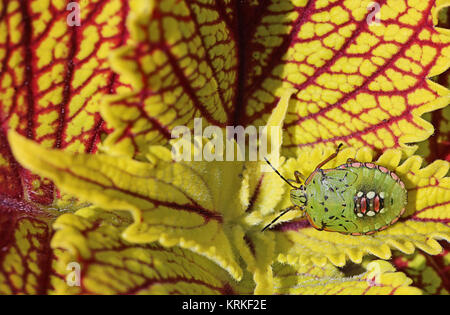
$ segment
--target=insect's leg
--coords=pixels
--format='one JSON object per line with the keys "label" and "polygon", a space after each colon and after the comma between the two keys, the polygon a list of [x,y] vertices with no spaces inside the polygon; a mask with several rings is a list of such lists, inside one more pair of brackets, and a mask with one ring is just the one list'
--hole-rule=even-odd
{"label": "insect's leg", "polygon": [[328,226],[328,224],[323,222],[325,221],[322,219],[320,228],[317,228],[317,230],[322,231]]}
{"label": "insect's leg", "polygon": [[297,183],[299,183],[300,184],[305,181],[305,178],[304,177],[300,172],[296,171],[295,170],[294,175],[295,176]]}
{"label": "insect's leg", "polygon": [[303,176],[300,172],[296,171],[295,170],[294,175],[296,179],[295,180],[291,179],[286,179],[290,182],[298,184],[302,184],[305,180],[304,176]]}
{"label": "insect's leg", "polygon": [[321,168],[327,163],[336,157],[338,154],[343,145],[344,144],[340,143],[334,154],[331,155],[325,160],[318,165],[317,166],[315,169],[315,171],[319,170]]}
{"label": "insect's leg", "polygon": [[315,169],[309,176],[306,180],[305,183],[305,185],[309,184],[310,181],[313,177],[318,171],[321,171],[322,175],[322,179],[324,177],[324,173],[321,170],[322,167],[331,160],[335,158],[338,154],[343,145],[342,143],[341,143],[333,154],[329,156],[326,160],[322,161],[321,163],[317,165]]}
{"label": "insect's leg", "polygon": [[263,232],[267,229],[281,217],[290,211],[295,209],[298,207],[295,205],[290,207],[289,207],[282,211],[280,215],[278,216],[268,224],[260,231]]}

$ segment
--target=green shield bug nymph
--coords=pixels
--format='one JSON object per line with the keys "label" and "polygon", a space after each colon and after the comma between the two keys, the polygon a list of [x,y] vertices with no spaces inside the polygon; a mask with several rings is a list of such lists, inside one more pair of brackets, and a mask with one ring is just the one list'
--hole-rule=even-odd
{"label": "green shield bug nymph", "polygon": [[[407,192],[404,184],[397,175],[386,168],[372,163],[363,163],[349,158],[346,164],[341,165],[334,169],[321,169],[325,164],[337,156],[343,144],[340,144],[335,153],[319,164],[302,185],[300,179],[301,175],[298,171],[294,173],[296,180],[287,180],[266,160],[276,173],[292,187],[290,195],[293,206],[286,209],[262,230],[266,230],[282,216],[288,212],[295,209],[303,210],[310,224],[316,229],[354,235],[368,235],[385,229],[396,222],[404,212],[407,201]],[[291,182],[298,183],[299,187],[294,186]]]}

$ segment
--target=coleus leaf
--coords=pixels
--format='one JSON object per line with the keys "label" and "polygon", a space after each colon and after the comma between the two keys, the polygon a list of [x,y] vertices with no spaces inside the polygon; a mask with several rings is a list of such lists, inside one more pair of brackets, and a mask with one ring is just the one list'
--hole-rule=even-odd
{"label": "coleus leaf", "polygon": [[3,196],[0,200],[0,294],[45,294],[48,286],[48,282],[51,266],[52,252],[50,248],[50,243],[52,232],[49,227],[49,223],[51,219],[50,215],[37,208],[32,203],[20,202],[14,199]]}
{"label": "coleus leaf", "polygon": [[432,112],[434,113],[424,115],[424,118],[431,123],[439,128],[430,138],[423,142],[419,144],[419,148],[416,153],[421,156],[425,157],[426,161],[430,163],[436,159],[441,159],[445,160],[450,161],[450,155],[448,154],[450,146],[449,136],[450,132],[450,107],[448,106],[440,110]]}
{"label": "coleus leaf", "polygon": [[424,293],[436,295],[448,295],[450,292],[450,283],[449,279],[450,269],[450,253],[448,243],[441,244],[445,249],[439,254],[434,256],[421,252],[417,252],[411,255],[400,255],[400,253],[395,253],[392,261],[397,270],[401,271],[408,275],[413,281],[414,286],[422,289]]}
{"label": "coleus leaf", "polygon": [[[310,261],[323,266],[328,260],[338,266],[344,266],[347,258],[356,263],[361,263],[363,256],[369,253],[384,259],[388,259],[392,256],[391,249],[397,249],[407,254],[412,254],[416,247],[432,255],[437,254],[443,249],[436,240],[450,240],[450,214],[449,210],[450,196],[449,192],[450,180],[447,176],[450,164],[446,161],[439,160],[421,169],[423,159],[418,156],[412,156],[401,163],[402,151],[394,150],[388,150],[374,162],[395,172],[405,184],[408,192],[408,199],[406,211],[402,218],[397,223],[385,230],[368,236],[360,236],[356,237],[329,232],[315,230],[303,219],[282,223],[275,229],[279,231],[277,239],[279,258],[281,262]],[[297,159],[289,159],[282,169],[284,175],[288,177],[296,170],[305,175],[311,174],[317,164],[331,154],[331,150],[325,151],[314,149],[309,154],[301,156]],[[354,158],[359,161],[368,162],[373,160],[374,152],[367,148],[356,151],[352,149],[344,149],[335,160],[328,163],[324,168],[333,168],[345,163],[348,158]],[[278,208],[282,209],[289,201],[287,193]]]}
{"label": "coleus leaf", "polygon": [[[6,193],[3,184],[1,191],[10,197],[23,198],[42,204],[51,204],[54,200],[52,184],[22,169],[11,159],[5,135],[6,130],[13,129],[47,147],[68,150],[72,152],[95,152],[99,140],[99,136],[104,128],[103,120],[99,114],[99,102],[104,95],[120,91],[124,85],[119,79],[118,75],[112,72],[107,61],[110,50],[124,44],[129,35],[124,23],[128,10],[128,2],[122,0],[82,2],[78,11],[73,12],[69,10],[65,1],[0,1],[0,132],[1,156],[0,171],[7,179],[12,178]],[[78,14],[82,23],[78,26],[69,23],[70,14]]]}
{"label": "coleus leaf", "polygon": [[[55,251],[54,275],[51,279],[52,290],[48,293],[55,294],[189,294],[193,295],[202,294],[236,294],[240,292],[236,283],[225,270],[221,268],[208,259],[193,252],[176,247],[166,248],[156,243],[140,245],[127,242],[121,236],[122,232],[132,221],[131,215],[123,212],[108,212],[92,207],[80,210],[75,214],[66,214],[59,217],[55,223],[56,233],[52,240],[52,246]],[[70,265],[79,264],[79,285],[68,286],[67,278],[71,276],[67,270]]]}
{"label": "coleus leaf", "polygon": [[395,268],[387,262],[378,260],[372,262],[367,265],[367,271],[361,274],[355,276],[347,277],[333,265],[328,264],[322,267],[311,265],[286,265],[278,264],[274,268],[276,292],[280,294],[300,294],[309,295],[313,294],[328,295],[401,295],[410,294],[414,295],[421,294],[420,289],[410,286],[413,281],[400,272],[396,272]]}
{"label": "coleus leaf", "polygon": [[[434,239],[450,239],[450,228],[448,224],[448,180],[446,176],[449,166],[447,162],[438,161],[421,170],[421,159],[414,155],[401,164],[402,151],[398,150],[389,150],[378,159],[377,163],[395,171],[404,181],[409,192],[408,208],[404,218],[388,229],[369,236],[346,236],[335,233],[315,230],[307,224],[297,221],[282,223],[271,232],[261,233],[261,227],[272,220],[274,210],[289,201],[288,195],[273,173],[258,173],[258,163],[230,162],[173,162],[169,150],[159,146],[149,148],[151,163],[138,162],[126,157],[113,157],[105,155],[71,155],[64,152],[47,150],[12,133],[10,137],[16,157],[25,165],[51,178],[65,191],[72,193],[105,209],[132,211],[135,223],[124,231],[125,240],[136,243],[159,242],[166,246],[180,246],[208,256],[230,272],[237,279],[241,279],[243,274],[239,256],[245,262],[247,270],[253,274],[257,293],[273,293],[274,282],[271,264],[275,257],[281,262],[323,265],[327,264],[327,259],[337,266],[344,266],[347,258],[359,264],[367,252],[388,260],[391,256],[390,247],[412,254],[416,246],[434,255],[442,249]],[[317,149],[296,159],[289,159],[281,169],[286,175],[296,169],[308,175],[328,153]],[[343,151],[336,160],[324,167],[334,167],[344,163],[350,156],[366,163],[372,160],[373,151],[367,148],[359,150],[348,148]],[[271,116],[281,122],[288,103],[286,99]]]}
{"label": "coleus leaf", "polygon": [[[31,169],[38,170],[44,175],[52,178],[63,191],[75,194],[81,199],[90,201],[105,209],[116,210],[132,210],[136,224],[125,230],[125,237],[133,241],[148,242],[159,240],[168,247],[183,241],[185,247],[197,247],[198,252],[220,257],[222,266],[229,268],[232,274],[239,278],[240,269],[234,261],[233,253],[222,228],[222,213],[216,210],[212,194],[202,196],[201,192],[208,192],[209,188],[203,177],[196,174],[199,170],[183,165],[162,161],[155,165],[133,161],[127,158],[118,158],[101,155],[90,156],[86,155],[69,156],[62,152],[54,151],[47,158],[36,160],[39,164],[32,165],[25,161],[22,152],[17,154],[18,158]],[[34,154],[51,152],[35,145],[32,149]],[[228,166],[227,170],[229,174],[238,179],[238,170]],[[206,171],[213,172],[206,164]],[[221,171],[220,176],[226,176]],[[216,246],[220,246],[220,252]]]}
{"label": "coleus leaf", "polygon": [[[322,25],[333,24],[332,16],[323,19],[321,13],[311,16],[313,27],[324,34],[316,37],[319,49],[327,52],[323,58],[314,52],[305,58],[317,57],[316,68],[320,67],[315,76],[306,79],[307,85],[301,83],[301,90],[297,96],[299,101],[291,116],[292,123],[287,120],[288,131],[291,135],[291,143],[285,143],[296,154],[305,153],[304,147],[322,147],[332,143],[334,147],[340,142],[346,142],[354,147],[366,146],[376,149],[401,148],[408,154],[412,154],[416,147],[408,147],[404,144],[426,140],[433,132],[433,126],[420,118],[423,113],[444,107],[448,104],[448,90],[425,79],[445,71],[449,62],[448,45],[449,39],[447,30],[434,28],[439,9],[448,3],[444,1],[407,2],[388,2],[381,4],[380,15],[380,25],[366,23],[365,15],[352,14],[359,23],[354,24],[345,7],[337,11],[350,18],[341,21],[342,25],[332,25],[330,32]],[[346,34],[347,20],[350,20],[350,30]],[[337,35],[339,31],[350,37]],[[311,62],[307,59],[300,66]],[[291,61],[295,63],[296,59],[294,54]]]}
{"label": "coleus leaf", "polygon": [[419,116],[424,113],[444,107],[448,102],[449,90],[426,79],[446,70],[450,60],[450,38],[448,30],[433,27],[437,22],[437,14],[449,1],[379,1],[380,24],[367,22],[370,14],[365,2],[339,1],[267,1],[262,3],[247,1],[201,1],[160,2],[150,1],[137,1],[130,9],[134,14],[130,23],[131,43],[118,50],[112,63],[115,70],[132,82],[133,93],[118,93],[103,106],[103,115],[115,130],[105,143],[105,149],[111,153],[143,157],[149,144],[166,143],[174,127],[178,125],[193,127],[193,117],[202,117],[207,125],[263,125],[286,87],[292,87],[298,90],[291,102],[286,123],[287,128],[284,147],[289,154],[300,154],[308,151],[304,148],[331,146],[344,142],[353,147],[367,146],[375,149],[400,148],[410,155],[416,147],[407,147],[406,143],[422,141],[433,133],[433,127]]}
{"label": "coleus leaf", "polygon": [[[132,96],[123,94],[116,99],[117,103],[115,104],[113,100],[110,104],[111,105],[120,105],[116,107],[120,110],[116,112],[115,111],[115,115],[108,111],[108,108],[104,109],[104,115],[107,119],[111,121],[113,126],[116,127],[116,131],[122,132],[123,137],[118,137],[117,133],[109,138],[110,142],[107,141],[105,148],[111,152],[121,152],[121,153],[125,152],[130,155],[135,155],[141,153],[142,158],[142,152],[140,151],[147,152],[147,144],[149,143],[158,142],[161,136],[156,133],[151,132],[152,128],[156,125],[158,130],[162,131],[163,137],[167,137],[169,128],[165,129],[163,125],[158,125],[159,120],[152,120],[153,116],[148,114],[142,115],[142,109],[140,104],[145,104],[146,102],[142,101],[142,94],[146,98],[146,93],[149,94],[158,96],[158,94],[153,91],[149,92],[148,90],[141,93],[130,95]],[[250,191],[246,193],[241,194],[245,196],[251,196],[253,192],[255,197],[257,207],[255,207],[259,210],[265,210],[261,213],[270,212],[273,208],[265,206],[264,202],[267,202],[268,197],[261,194],[259,194],[259,188],[261,187],[267,191],[270,186],[267,180],[261,181],[261,176],[255,176],[257,184],[260,180],[262,185],[254,185],[254,179],[247,177],[249,182],[249,189]],[[251,119],[247,119],[245,114],[241,114],[244,112],[243,108],[247,108],[243,105],[247,103],[248,98],[244,97],[244,92],[242,91],[247,91],[242,83],[245,76],[242,71],[238,73],[240,85],[238,82],[239,90],[240,91],[236,97],[238,101],[235,103],[239,109],[234,116],[239,117],[233,122],[242,121],[244,124],[246,120],[250,121]],[[229,25],[234,24],[233,22],[235,21],[239,22],[244,20],[243,15],[237,14],[231,10],[231,7],[227,7],[228,3],[219,2],[218,7],[222,9],[221,13],[225,20],[226,18]],[[257,6],[249,5],[244,11],[250,16],[262,16],[259,14],[265,10],[258,10],[261,9]],[[249,222],[252,221],[252,223],[260,222],[262,215],[258,212],[254,212],[245,219]],[[248,248],[250,253],[254,256],[251,249],[254,248],[258,248],[261,246],[254,246],[255,241],[253,241],[253,238],[248,236],[247,238],[246,245]],[[280,97],[280,92],[282,89],[280,86],[278,92],[274,92],[275,97],[271,108],[262,112],[268,113],[273,107],[276,102],[278,97]],[[142,14],[142,19],[138,22],[143,22],[144,27],[149,23],[149,19],[146,16],[147,13]],[[212,104],[207,104],[206,108],[210,109],[213,108],[212,113],[220,116],[222,112],[214,107],[208,106]],[[161,109],[158,102],[152,103],[155,100],[149,100],[148,104],[152,104],[151,109]],[[246,260],[247,265],[251,267],[252,263],[251,260],[252,260],[251,256],[243,255],[246,257],[242,257]],[[142,3],[151,4],[150,7],[147,7],[148,11],[143,12],[154,12],[151,7],[155,3],[151,2],[147,2],[139,1],[142,5]],[[138,2],[133,2],[129,5],[132,7],[138,8],[138,12],[142,8]],[[120,69],[120,62],[126,61],[130,61],[131,59],[124,58],[122,59],[119,58],[116,67]],[[124,97],[127,101],[131,99],[133,102],[127,103],[127,106],[121,106],[121,102],[123,101],[122,97]],[[131,81],[135,84],[138,81],[133,81],[133,77],[128,69],[128,74]],[[240,66],[240,70],[245,69],[245,63],[241,61]],[[241,35],[239,41],[242,46],[244,35]],[[254,202],[249,202],[250,210],[254,207]],[[147,130],[150,125],[150,133],[145,129],[140,128],[144,125]],[[261,267],[257,267],[262,271],[261,274],[267,269]],[[133,107],[138,108],[133,112],[128,109]],[[233,231],[233,235],[239,235],[239,230],[237,231]],[[171,94],[168,92],[166,97],[170,100]],[[257,120],[255,120],[254,123],[264,123]],[[161,5],[167,5],[169,2],[162,3],[161,1]],[[442,5],[444,2],[438,2],[438,6]],[[124,76],[126,76],[127,71],[123,70]],[[270,48],[266,47],[265,51],[270,51]],[[166,33],[171,34],[172,29],[171,29]],[[439,91],[444,95],[444,89]],[[439,93],[435,92],[434,94],[435,98]],[[270,73],[270,71],[263,71],[263,73]],[[263,244],[266,241],[270,244],[269,240],[264,240]],[[147,65],[151,65],[152,63],[146,62]],[[247,4],[238,4],[240,5],[247,6]],[[198,16],[203,17],[203,14],[199,14]],[[133,85],[138,87],[137,90],[140,90],[138,85]],[[123,123],[124,120],[126,123],[126,127]],[[152,124],[147,124],[149,120]],[[208,8],[215,7],[210,5]],[[264,74],[259,77],[263,78]],[[123,139],[125,142],[120,143]],[[269,277],[269,273],[271,272],[266,272]],[[135,38],[139,37],[139,34],[135,37]],[[148,120],[145,116],[149,116]],[[143,135],[145,137],[138,138]],[[133,106],[128,106],[129,103]],[[252,119],[256,119],[258,118],[253,117]],[[252,73],[248,75],[251,77]],[[168,116],[172,114],[169,112]],[[217,124],[221,125],[219,121]],[[115,147],[111,148],[113,144]],[[180,11],[174,11],[178,13]],[[242,52],[245,49],[241,49]],[[244,55],[240,55],[241,58]],[[202,73],[200,70],[198,73]],[[182,85],[186,87],[186,84]],[[255,86],[259,86],[256,83]],[[240,252],[243,252],[242,248]],[[212,122],[207,119],[210,123]],[[267,283],[265,286],[268,287]],[[168,26],[170,23],[168,21]],[[209,88],[211,86],[208,84]],[[192,124],[188,122],[187,124]],[[267,10],[271,11],[272,9]],[[251,91],[249,88],[248,91]],[[273,6],[274,8],[277,6]],[[136,19],[136,21],[140,19]],[[182,110],[186,110],[185,108]],[[257,21],[258,19],[254,20]],[[269,108],[270,106],[266,107]]]}
{"label": "coleus leaf", "polygon": [[[99,207],[109,210],[126,210],[132,212],[134,223],[123,231],[123,236],[128,242],[143,243],[158,241],[165,246],[178,246],[191,250],[208,257],[224,268],[237,280],[241,280],[245,274],[240,262],[241,258],[256,284],[255,293],[273,293],[273,286],[271,266],[274,256],[274,242],[272,233],[262,234],[258,225],[263,221],[264,215],[272,210],[282,196],[283,188],[276,184],[274,172],[262,173],[260,162],[174,162],[169,149],[159,146],[154,146],[149,149],[149,163],[135,161],[128,157],[116,157],[100,154],[72,154],[62,151],[46,149],[30,141],[16,133],[11,132],[9,137],[15,156],[22,164],[44,176],[51,178],[63,192],[72,194]],[[285,116],[291,91],[287,91],[269,120],[268,126],[281,126]],[[271,144],[272,148],[276,153],[276,144]],[[274,197],[268,196],[269,192],[275,193]]]}
{"label": "coleus leaf", "polygon": [[[430,161],[433,156],[442,159],[444,159],[450,162],[450,107],[448,106],[443,109],[439,111],[431,113],[431,123],[437,127],[435,133],[431,139],[430,137],[430,150],[432,154],[429,157]],[[445,10],[442,10],[439,16],[440,25],[445,28],[450,28],[450,8],[447,7]],[[437,82],[449,88],[450,88],[450,72],[448,69],[446,72],[438,76]]]}
{"label": "coleus leaf", "polygon": [[[424,115],[424,118],[432,124],[435,128],[435,133],[430,138],[423,142],[419,143],[419,149],[416,153],[426,158],[427,162],[431,163],[433,161],[437,159],[442,159],[450,161],[450,115],[450,107],[448,106],[444,108]],[[450,27],[450,8],[446,7],[439,12],[438,19],[438,27],[449,29]],[[450,87],[450,71],[448,70],[443,73],[433,78],[434,81],[448,88]]]}
{"label": "coleus leaf", "polygon": [[[426,158],[427,162],[431,163],[433,160],[440,159],[450,161],[450,105],[444,108],[424,115],[424,118],[436,127],[435,133],[427,140],[419,144],[419,149],[416,153]],[[449,81],[450,72],[446,72],[438,77],[439,81],[443,85],[445,81],[446,87],[450,87],[450,79]]]}
{"label": "coleus leaf", "polygon": [[[442,159],[450,161],[450,115],[450,106],[444,108],[424,115],[423,117],[435,127],[435,133],[430,138],[425,141],[418,143],[419,147],[418,151],[416,153],[426,158],[427,162],[431,163],[433,161],[437,159]],[[438,27],[448,29],[450,28],[450,7],[446,7],[440,11],[438,17]],[[443,73],[433,78],[434,81],[448,88],[450,87],[450,71],[448,70]]]}
{"label": "coleus leaf", "polygon": [[99,102],[104,95],[126,89],[126,85],[111,70],[107,61],[110,50],[124,43],[129,37],[124,21],[128,11],[128,2],[121,0],[81,2],[79,12],[82,25],[72,27],[67,21],[71,11],[67,9],[67,1],[19,1],[0,1],[0,240],[0,293],[45,293],[48,287],[52,253],[49,244],[52,234],[51,224],[58,213],[51,210],[74,202],[73,197],[58,195],[50,181],[30,172],[19,165],[12,155],[6,135],[8,130],[16,130],[25,136],[38,142],[45,147],[63,149],[73,152],[95,152],[105,125],[99,114]]}

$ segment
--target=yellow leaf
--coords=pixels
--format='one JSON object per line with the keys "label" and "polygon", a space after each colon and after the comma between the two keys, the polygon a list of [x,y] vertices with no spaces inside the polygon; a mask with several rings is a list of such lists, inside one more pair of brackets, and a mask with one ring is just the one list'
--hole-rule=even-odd
{"label": "yellow leaf", "polygon": [[[235,279],[243,278],[243,269],[239,261],[241,257],[247,268],[253,275],[257,293],[272,293],[271,268],[274,249],[273,235],[260,233],[265,214],[271,212],[281,197],[282,189],[274,180],[276,176],[273,172],[267,173],[262,172],[261,162],[220,161],[206,162],[173,162],[169,150],[158,145],[150,148],[148,157],[153,163],[138,162],[126,157],[114,157],[100,154],[94,155],[73,154],[55,150],[48,150],[11,131],[9,137],[15,156],[22,164],[44,176],[51,178],[63,192],[74,194],[82,200],[90,202],[103,209],[112,210],[128,210],[133,214],[134,223],[124,230],[123,235],[127,241],[135,243],[147,243],[158,241],[165,246],[178,246],[195,251],[210,258],[228,271]],[[290,95],[288,90],[270,121],[270,127],[281,127]],[[275,156],[278,152],[281,142],[270,143]],[[276,193],[272,198],[268,192]],[[83,249],[83,253],[88,251],[87,247]]]}
{"label": "yellow leaf", "polygon": [[155,243],[145,245],[133,244],[126,241],[121,237],[124,228],[132,222],[131,216],[125,213],[113,212],[107,212],[93,207],[83,209],[74,214],[66,214],[59,217],[53,225],[57,231],[51,243],[56,255],[55,270],[58,276],[51,277],[51,284],[53,288],[49,293],[54,294],[189,294],[193,295],[204,294],[236,294],[240,292],[235,289],[236,284],[225,270],[221,268],[208,259],[192,252],[177,247],[167,248]]}
{"label": "yellow leaf", "polygon": [[[0,31],[6,27],[8,36],[0,36],[0,68],[0,82],[1,122],[42,144],[38,146],[14,134],[10,136],[15,157],[25,166],[55,181],[63,190],[103,209],[130,211],[133,219],[113,233],[107,228],[100,233],[128,246],[145,247],[155,241],[174,250],[191,250],[209,258],[259,293],[275,293],[273,260],[320,265],[344,265],[347,259],[358,262],[369,253],[388,260],[392,248],[411,254],[416,247],[434,255],[442,249],[436,239],[449,239],[448,187],[448,163],[439,161],[421,169],[422,160],[415,156],[399,164],[402,155],[410,156],[415,148],[405,144],[425,140],[434,129],[420,115],[448,105],[449,91],[425,78],[443,72],[449,63],[450,31],[435,27],[438,10],[450,4],[448,0],[386,2],[381,5],[381,25],[367,23],[368,12],[365,1],[286,1],[262,5],[254,1],[225,2],[212,6],[206,1],[109,0],[82,9],[82,19],[96,17],[94,25],[84,25],[82,32],[64,36],[68,29],[60,15],[54,18],[45,13],[57,0],[42,6],[31,0],[30,6],[11,0],[0,12],[15,12],[11,8],[20,5],[19,15],[0,14]],[[261,162],[173,162],[167,148],[149,145],[167,143],[175,126],[194,127],[194,117],[202,117],[202,125],[248,125],[280,127],[286,116],[287,124],[284,147],[286,153],[304,155],[303,163],[290,159],[281,171],[292,174],[293,168],[314,167],[323,157],[322,149],[344,142],[353,147],[394,148],[381,156],[378,163],[394,170],[406,182],[409,194],[408,208],[403,218],[385,231],[357,238],[313,230],[295,211],[283,217],[284,222],[272,231],[260,232],[289,202],[285,185],[275,174],[261,172]],[[62,257],[95,258],[98,234],[84,238],[86,221],[67,215],[58,222],[70,239],[55,237],[56,253]],[[104,94],[117,93],[103,104],[102,114],[114,130],[101,147],[108,155],[74,155],[42,148],[62,148],[78,152],[93,152],[102,123],[95,107]],[[21,185],[8,147],[0,146],[0,171],[6,175],[7,193],[20,191]],[[99,74],[94,69],[107,73],[111,70],[105,60],[110,48],[127,38],[121,22],[129,11],[128,30],[132,39],[113,54],[112,66],[120,75],[120,82],[129,82],[133,92],[120,85],[116,75]],[[383,284],[408,283],[381,263],[368,266],[370,271],[383,278]],[[91,291],[120,292],[127,287],[115,280],[106,289],[93,277],[85,279]],[[373,151],[362,149],[349,155],[372,161]],[[32,192],[39,196],[46,186],[31,179]],[[51,59],[55,55],[69,61],[66,68]],[[47,32],[56,38],[32,41]],[[89,13],[93,7],[101,9],[98,15]],[[98,222],[110,222],[101,214]],[[277,151],[268,158],[279,160]],[[12,85],[12,72],[18,80]],[[132,157],[151,162],[136,162]],[[160,292],[172,292],[164,286]],[[12,25],[22,23],[17,31]],[[0,142],[5,139],[0,129]],[[46,54],[47,47],[55,54]],[[125,239],[117,236],[119,229]]]}
{"label": "yellow leaf", "polygon": [[[0,193],[4,193],[6,187],[12,191],[6,193],[10,198],[12,192],[20,199],[25,199],[45,205],[52,204],[55,199],[53,183],[21,169],[8,153],[8,144],[4,135],[9,130],[14,130],[48,148],[57,148],[75,152],[95,152],[105,125],[103,120],[100,116],[99,103],[105,95],[128,89],[123,81],[109,66],[108,59],[110,52],[126,42],[128,35],[124,22],[128,8],[127,1],[115,0],[96,0],[94,5],[88,1],[70,2],[78,6],[69,6],[66,2],[57,0],[45,1],[35,0],[25,1],[12,0],[4,3],[0,6],[0,143],[1,150],[0,169],[9,183],[4,186],[4,178],[0,178],[1,186]],[[74,16],[78,16],[82,27],[72,24]]]}
{"label": "yellow leaf", "polygon": [[442,244],[445,250],[440,254],[432,256],[422,252],[417,252],[411,255],[403,255],[398,252],[395,253],[392,260],[396,268],[409,276],[413,281],[413,285],[422,289],[425,294],[440,295],[446,295],[450,294],[450,285],[448,280],[449,260],[450,258],[449,243]]}
{"label": "yellow leaf", "polygon": [[390,295],[395,294],[402,295],[409,294],[414,295],[421,294],[420,290],[411,286],[412,280],[408,278],[402,272],[395,272],[395,269],[388,262],[382,261],[373,261],[367,267],[367,271],[361,274],[355,276],[347,277],[333,265],[327,264],[322,267],[307,265],[278,265],[274,268],[276,288],[277,294],[298,294],[309,295],[313,294],[324,295]]}
{"label": "yellow leaf", "polygon": [[[302,39],[289,50],[283,65],[285,70],[279,78],[297,83],[293,87],[299,90],[294,98],[295,106],[290,108],[286,124],[288,137],[284,144],[286,154],[293,155],[306,154],[310,148],[334,147],[343,142],[353,147],[369,147],[376,149],[400,148],[409,156],[418,147],[405,144],[423,141],[433,134],[434,127],[422,118],[421,114],[445,107],[449,102],[449,90],[426,79],[448,69],[450,39],[448,30],[433,27],[439,10],[449,4],[445,2],[394,2],[380,3],[379,22],[370,23],[370,17],[366,15],[368,2],[343,2],[331,9],[345,13],[341,24],[334,22],[333,11],[312,12],[299,29]],[[300,81],[296,82],[299,71],[303,76]]]}
{"label": "yellow leaf", "polygon": [[132,155],[145,153],[149,143],[163,143],[169,139],[171,129],[179,124],[193,128],[193,117],[203,117],[210,123],[223,127],[232,115],[232,103],[236,94],[232,87],[237,77],[236,70],[238,61],[235,43],[224,19],[219,18],[221,13],[213,6],[206,6],[200,1],[132,1],[129,26],[132,42],[116,51],[112,60],[112,67],[132,83],[133,92],[119,94],[111,98],[103,105],[102,114],[114,129],[113,134],[104,142],[104,149],[116,153]]}
{"label": "yellow leaf", "polygon": [[150,164],[133,161],[128,158],[117,158],[104,155],[70,155],[61,151],[49,151],[15,134],[11,134],[10,138],[16,158],[32,170],[52,179],[62,191],[73,194],[83,200],[89,201],[104,209],[115,210],[128,210],[132,212],[135,223],[125,230],[124,234],[127,240],[142,243],[159,241],[166,246],[180,245],[211,257],[230,272],[235,278],[240,278],[242,273],[222,226],[225,214],[220,211],[220,204],[215,204],[214,195],[218,196],[217,191],[211,191],[202,175],[206,174],[210,181],[220,178],[238,180],[238,170],[228,163],[222,168],[213,169],[208,163],[200,162],[200,166],[196,168],[180,163],[159,161],[156,167]]}
{"label": "yellow leaf", "polygon": [[433,134],[434,127],[420,116],[448,105],[450,96],[448,89],[427,79],[445,71],[450,61],[450,31],[436,27],[438,12],[449,4],[445,1],[386,2],[379,5],[379,21],[374,21],[367,1],[298,1],[272,2],[266,6],[258,2],[244,1],[233,6],[230,1],[217,6],[209,6],[198,0],[177,2],[148,0],[136,2],[129,25],[132,41],[116,51],[112,63],[115,70],[132,82],[133,92],[117,94],[104,103],[102,114],[115,130],[107,139],[104,148],[108,153],[142,157],[150,144],[165,144],[171,137],[171,131],[177,126],[194,127],[193,117],[202,117],[203,125],[264,126],[286,88],[293,88],[297,91],[293,97],[287,114],[284,153],[289,156],[305,153],[312,147],[333,147],[342,142],[353,147],[370,147],[374,149],[394,148],[403,150],[406,155],[411,155],[417,147],[406,144],[423,141]]}
{"label": "yellow leaf", "polygon": [[20,202],[16,200],[3,197],[0,201],[0,294],[45,294],[48,288],[48,278],[52,262],[52,253],[49,244],[51,238],[50,215],[41,211],[32,204],[24,201]]}

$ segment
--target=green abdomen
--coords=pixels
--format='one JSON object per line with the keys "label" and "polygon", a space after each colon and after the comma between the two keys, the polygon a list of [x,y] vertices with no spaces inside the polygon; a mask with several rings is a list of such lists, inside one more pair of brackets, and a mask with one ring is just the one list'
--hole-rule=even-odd
{"label": "green abdomen", "polygon": [[352,163],[343,165],[338,168],[315,173],[306,187],[307,198],[306,213],[311,224],[318,229],[356,235],[365,234],[370,234],[383,229],[396,222],[403,213],[407,200],[407,192],[397,175],[384,168],[371,163]]}

